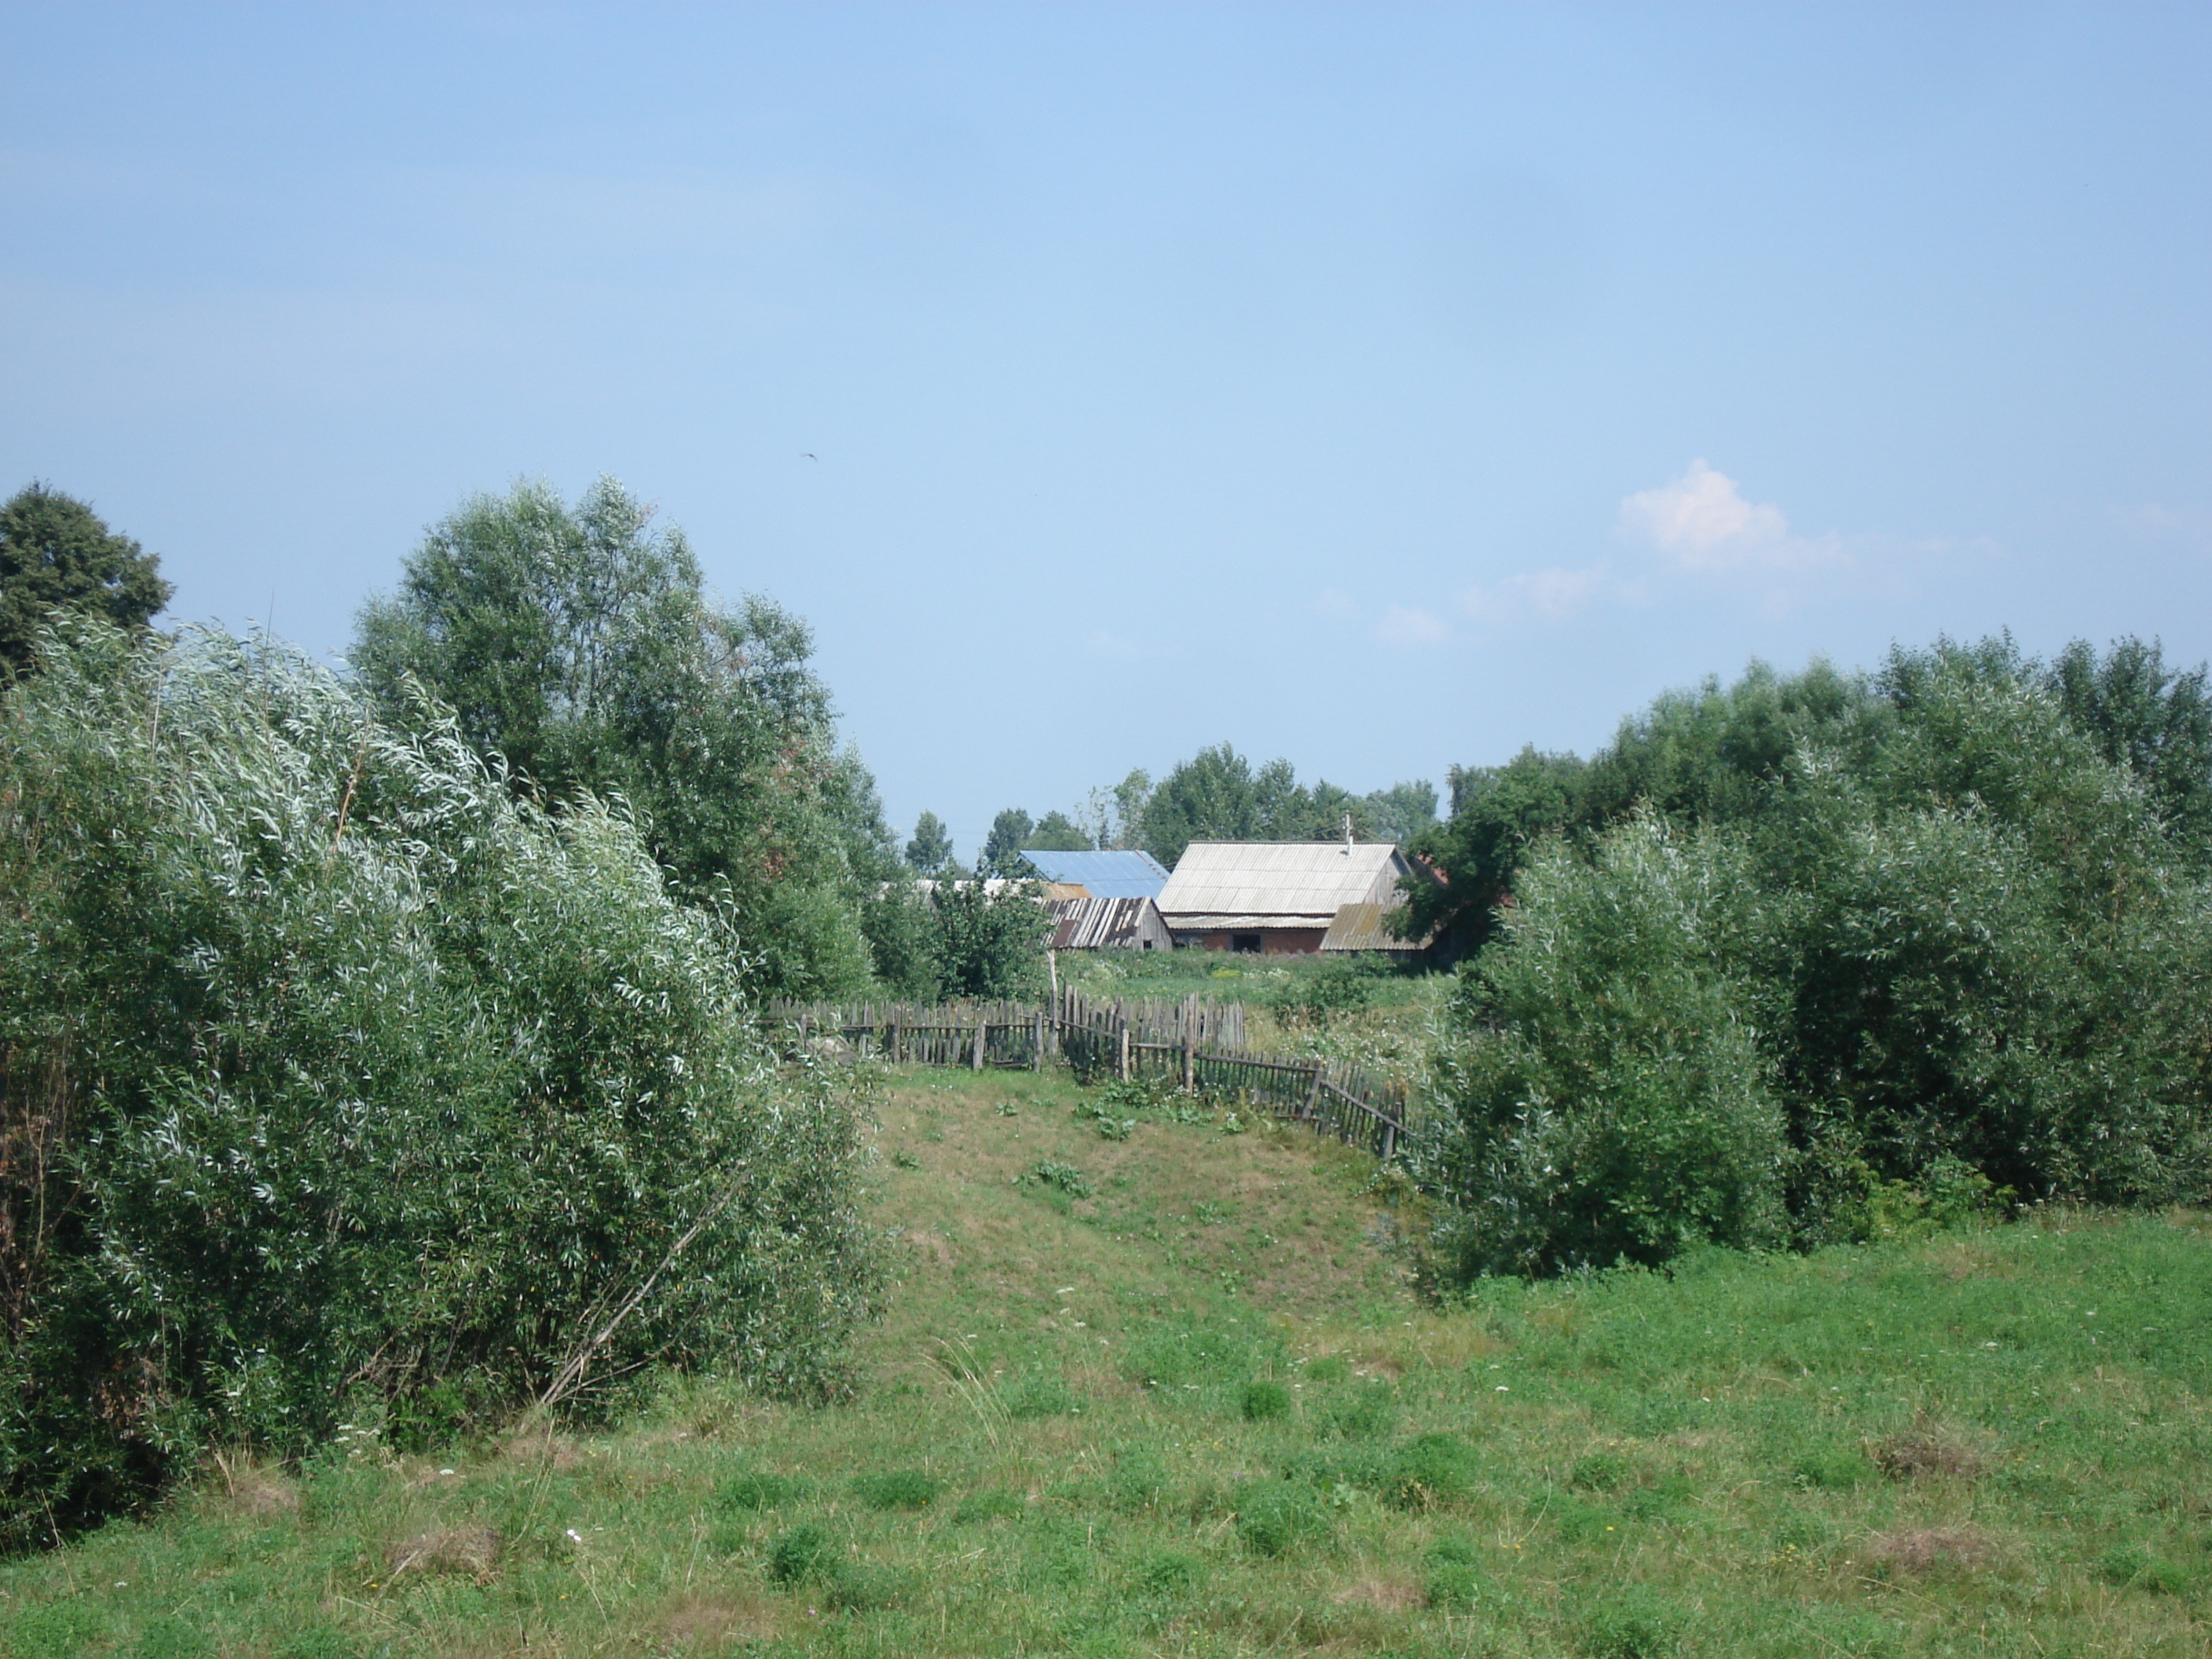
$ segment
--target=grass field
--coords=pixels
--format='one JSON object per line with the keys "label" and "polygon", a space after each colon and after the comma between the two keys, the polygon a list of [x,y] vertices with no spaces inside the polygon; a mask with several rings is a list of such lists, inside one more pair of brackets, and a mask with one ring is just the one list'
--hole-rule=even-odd
{"label": "grass field", "polygon": [[861,1341],[853,1401],[818,1409],[770,1403],[713,1382],[674,1384],[623,1431],[588,1439],[532,1431],[428,1456],[394,1456],[358,1435],[297,1471],[228,1460],[166,1513],[0,1569],[0,1631],[15,1656],[943,1655],[1681,1655],[2081,1654],[2200,1656],[2212,1647],[2212,1224],[2199,1217],[2048,1213],[2009,1227],[1784,1259],[1702,1257],[1675,1273],[1488,1288],[1463,1310],[1423,1310],[1404,1291],[1393,1210],[1360,1156],[1276,1128],[1113,1104],[1050,1076],[915,1073],[890,1079],[873,1194],[899,1270],[887,1317]]}

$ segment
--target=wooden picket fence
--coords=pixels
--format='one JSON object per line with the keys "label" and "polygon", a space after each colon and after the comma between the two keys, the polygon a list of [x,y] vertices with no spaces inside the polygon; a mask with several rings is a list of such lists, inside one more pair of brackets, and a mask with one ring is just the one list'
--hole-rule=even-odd
{"label": "wooden picket fence", "polygon": [[765,1021],[789,1033],[795,1046],[848,1056],[941,1066],[1035,1069],[1066,1063],[1083,1081],[1166,1079],[1179,1088],[1259,1108],[1389,1159],[1407,1136],[1407,1103],[1405,1092],[1351,1066],[1265,1056],[1246,1049],[1243,1005],[1200,1000],[1097,1000],[1064,988],[1046,1003],[877,1004],[769,1003]]}

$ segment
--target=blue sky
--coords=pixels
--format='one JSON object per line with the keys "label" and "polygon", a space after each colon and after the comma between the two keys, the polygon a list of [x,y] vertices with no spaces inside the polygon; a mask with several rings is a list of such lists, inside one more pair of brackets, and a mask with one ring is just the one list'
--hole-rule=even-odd
{"label": "blue sky", "polygon": [[972,853],[995,808],[1071,806],[1091,787],[1223,739],[1361,791],[1539,746],[1589,750],[1655,691],[1763,658],[1873,662],[1890,643],[2009,628],[2032,649],[2136,631],[2195,663],[2212,640],[2212,9],[2176,8],[1196,6],[105,8],[4,8],[9,96],[0,103],[0,488],[38,477],[84,497],[161,556],[180,617],[258,621],[329,654],[428,526],[469,493],[540,475],[570,493],[611,471],[687,529],[720,589],[769,592],[814,624],[819,663],[902,830],[928,806]]}

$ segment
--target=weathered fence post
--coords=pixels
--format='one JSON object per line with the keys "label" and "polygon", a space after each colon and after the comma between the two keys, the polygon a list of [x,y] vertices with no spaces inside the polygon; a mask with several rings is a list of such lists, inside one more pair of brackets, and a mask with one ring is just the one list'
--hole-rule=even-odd
{"label": "weathered fence post", "polygon": [[987,1025],[987,1012],[979,1006],[976,1018],[970,1068],[973,1072],[980,1073],[983,1069]]}
{"label": "weathered fence post", "polygon": [[1182,1025],[1182,1088],[1187,1092],[1194,1089],[1194,1028],[1198,1017],[1197,997],[1194,993],[1186,1000]]}
{"label": "weathered fence post", "polygon": [[1310,1086],[1302,1115],[1304,1119],[1310,1121],[1313,1119],[1318,1106],[1325,1066],[1317,1061],[1315,1066]]}
{"label": "weathered fence post", "polygon": [[1117,1075],[1120,1080],[1127,1082],[1130,1076],[1130,1038],[1128,1025],[1124,1022],[1118,1027],[1118,1052]]}

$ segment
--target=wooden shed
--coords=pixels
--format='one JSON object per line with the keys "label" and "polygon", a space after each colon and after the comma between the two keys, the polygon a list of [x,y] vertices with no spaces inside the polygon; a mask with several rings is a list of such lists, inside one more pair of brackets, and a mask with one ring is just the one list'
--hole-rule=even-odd
{"label": "wooden shed", "polygon": [[1054,925],[1049,945],[1055,951],[1111,949],[1172,950],[1175,941],[1153,900],[1148,897],[1081,897],[1048,899],[1045,907]]}
{"label": "wooden shed", "polygon": [[1358,903],[1340,906],[1318,949],[1324,953],[1372,953],[1386,955],[1401,963],[1419,956],[1432,941],[1429,939],[1411,940],[1397,937],[1390,923],[1403,914],[1403,896],[1392,904]]}

